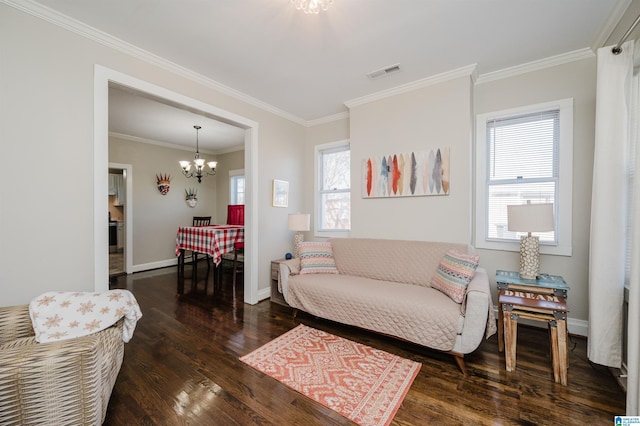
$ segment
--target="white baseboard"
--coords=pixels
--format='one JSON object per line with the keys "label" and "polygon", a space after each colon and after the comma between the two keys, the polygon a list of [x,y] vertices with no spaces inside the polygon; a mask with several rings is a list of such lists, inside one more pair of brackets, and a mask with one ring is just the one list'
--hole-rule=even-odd
{"label": "white baseboard", "polygon": [[269,286],[268,288],[260,289],[258,292],[258,300],[260,301],[271,298],[270,297],[271,290]]}
{"label": "white baseboard", "polygon": [[[567,327],[569,334],[587,337],[588,333],[588,321],[570,318],[567,318]],[[541,328],[546,328],[541,322],[522,319],[518,321],[519,323]],[[498,309],[495,305],[494,310],[495,318],[498,319]]]}
{"label": "white baseboard", "polygon": [[[170,259],[161,261],[151,262],[150,263],[133,265],[130,273],[140,272],[167,267],[173,266],[177,266],[177,258],[173,258],[175,259]],[[261,301],[270,298],[270,287],[269,287],[258,290],[258,300]]]}
{"label": "white baseboard", "polygon": [[170,259],[142,264],[132,265],[132,269],[130,273],[140,272],[155,269],[172,266],[177,266],[177,258],[173,258],[175,259]]}

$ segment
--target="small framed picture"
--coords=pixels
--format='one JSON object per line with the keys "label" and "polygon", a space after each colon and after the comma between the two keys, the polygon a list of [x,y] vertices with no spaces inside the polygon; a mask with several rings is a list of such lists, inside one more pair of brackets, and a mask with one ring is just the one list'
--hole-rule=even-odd
{"label": "small framed picture", "polygon": [[288,203],[289,183],[286,181],[274,179],[273,182],[273,197],[272,202],[274,207],[288,207]]}

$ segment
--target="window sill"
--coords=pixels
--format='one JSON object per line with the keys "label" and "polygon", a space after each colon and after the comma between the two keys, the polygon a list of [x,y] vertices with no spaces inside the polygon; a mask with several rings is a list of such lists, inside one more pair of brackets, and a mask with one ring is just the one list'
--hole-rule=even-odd
{"label": "window sill", "polygon": [[316,231],[314,232],[314,236],[320,238],[348,238],[350,235],[350,230],[345,230],[341,231]]}
{"label": "window sill", "polygon": [[[478,249],[482,249],[506,251],[519,252],[520,250],[520,242],[508,242],[486,241],[478,241],[474,247]],[[547,245],[541,242],[540,247],[540,254],[549,255],[568,256],[572,256],[572,246],[556,245]]]}

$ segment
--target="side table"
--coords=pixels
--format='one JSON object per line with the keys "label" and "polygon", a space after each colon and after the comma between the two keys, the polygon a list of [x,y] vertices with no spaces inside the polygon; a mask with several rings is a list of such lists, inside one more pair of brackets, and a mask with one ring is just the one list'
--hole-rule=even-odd
{"label": "side table", "polygon": [[289,307],[284,297],[278,290],[278,284],[280,271],[279,268],[281,262],[286,261],[283,257],[282,259],[272,260],[271,263],[271,282],[270,301],[284,306]]}
{"label": "side table", "polygon": [[499,307],[498,334],[499,352],[505,351],[505,360],[507,372],[515,371],[516,365],[517,323],[520,318],[548,323],[550,336],[551,355],[555,382],[567,385],[568,355],[567,349],[568,341],[568,335],[566,323],[567,313],[566,295],[569,288],[563,278],[558,276],[543,275],[536,280],[522,280],[517,272],[496,271],[496,280],[499,290]]}

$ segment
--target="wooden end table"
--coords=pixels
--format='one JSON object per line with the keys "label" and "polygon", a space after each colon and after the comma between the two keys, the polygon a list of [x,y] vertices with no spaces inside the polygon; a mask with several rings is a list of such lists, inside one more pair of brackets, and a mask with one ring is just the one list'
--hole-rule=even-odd
{"label": "wooden end table", "polygon": [[280,263],[284,262],[286,259],[271,260],[271,280],[270,301],[279,304],[283,306],[290,307],[284,298],[284,297],[278,290],[278,284],[280,273]]}
{"label": "wooden end table", "polygon": [[520,280],[518,272],[496,271],[496,280],[499,290],[499,307],[498,334],[499,352],[505,350],[505,358],[506,368],[508,372],[514,371],[516,367],[517,323],[520,318],[547,323],[550,333],[550,341],[552,362],[555,382],[566,385],[568,381],[567,375],[568,365],[568,334],[566,322],[568,310],[566,302],[566,297],[569,287],[561,276],[543,275],[536,280]]}

